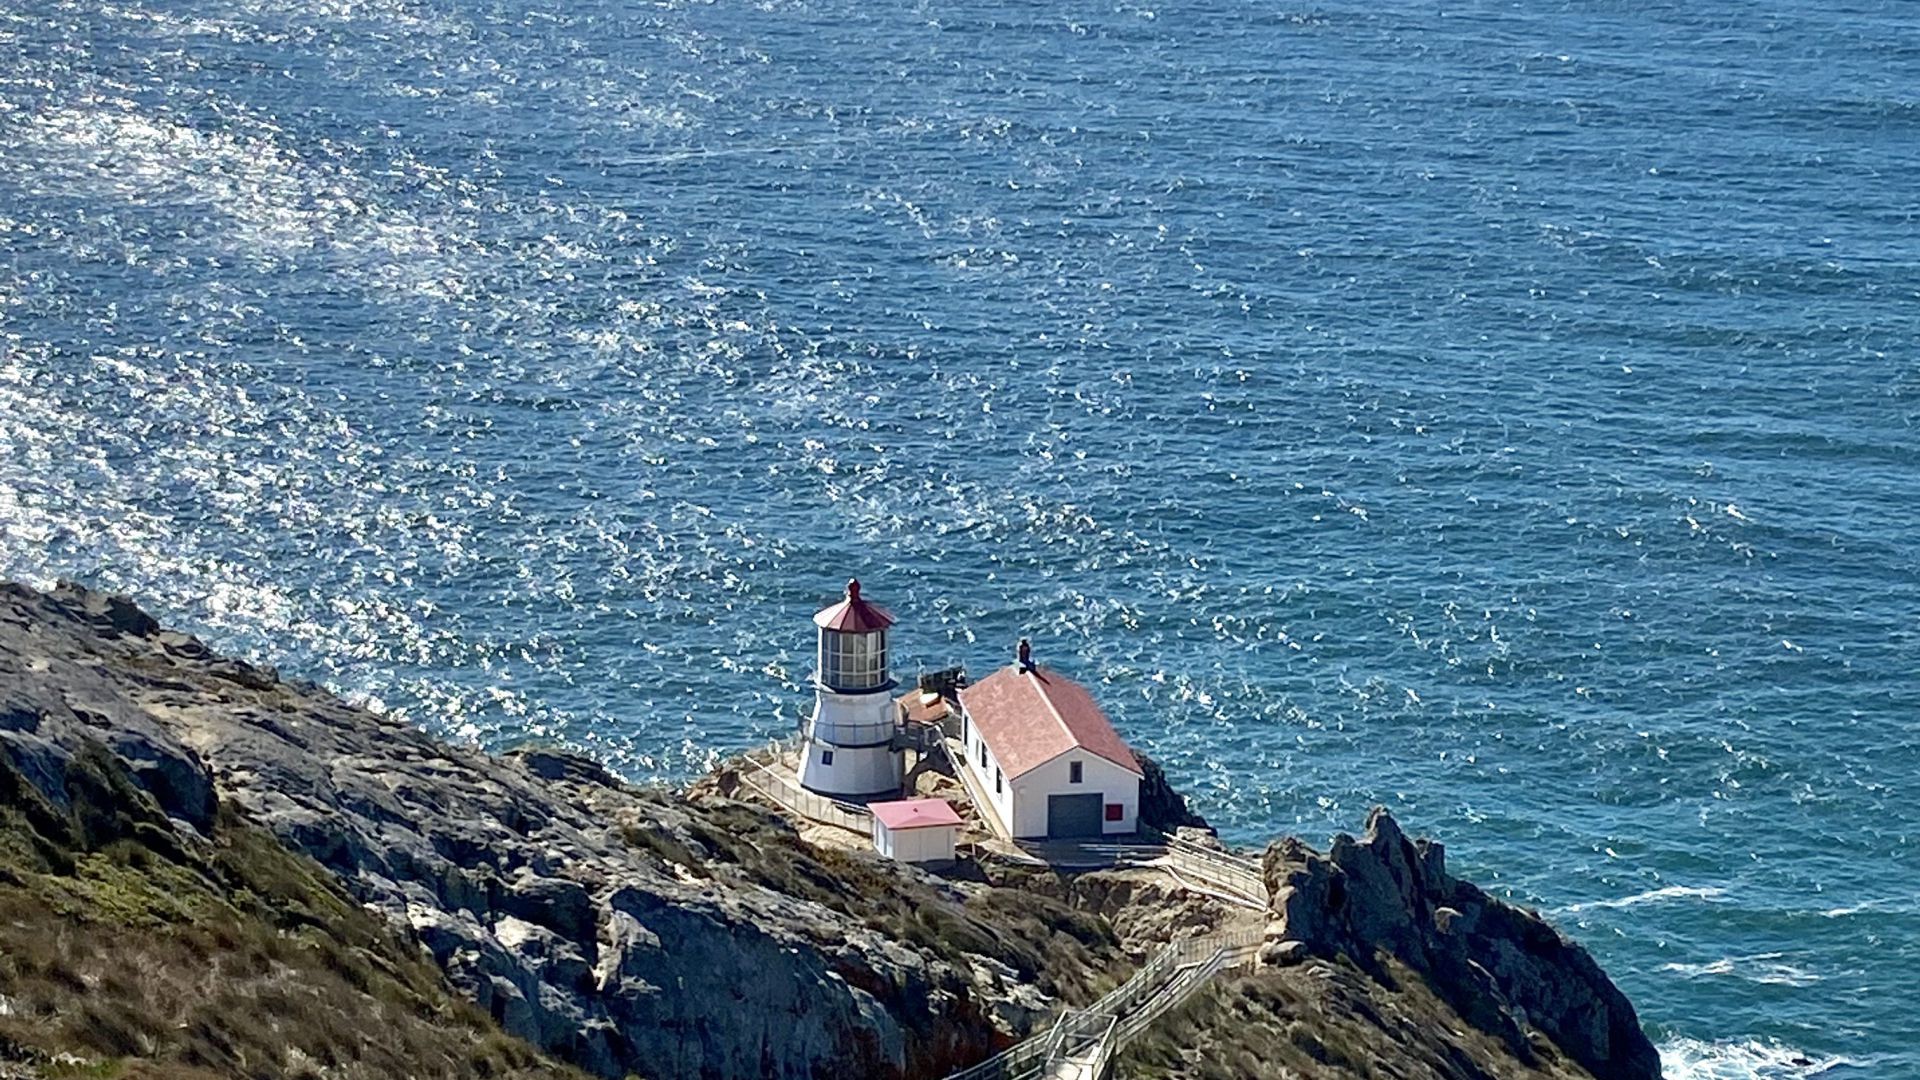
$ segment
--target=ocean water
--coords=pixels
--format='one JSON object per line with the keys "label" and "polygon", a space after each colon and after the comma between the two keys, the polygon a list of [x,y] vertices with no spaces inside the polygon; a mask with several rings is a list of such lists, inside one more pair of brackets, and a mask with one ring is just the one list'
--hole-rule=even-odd
{"label": "ocean water", "polygon": [[68,575],[136,593],[169,620],[452,736],[495,747],[533,736],[580,745],[634,778],[678,778],[794,724],[806,709],[811,614],[853,573],[896,612],[902,669],[1004,663],[1016,636],[1087,683],[1234,841],[1357,828],[1375,802],[1446,842],[1458,869],[1549,916],[1589,946],[1636,1002],[1674,1077],[1920,1077],[1920,539],[1920,8],[1903,0],[1191,3],[491,0],[0,0],[0,574],[41,582]]}

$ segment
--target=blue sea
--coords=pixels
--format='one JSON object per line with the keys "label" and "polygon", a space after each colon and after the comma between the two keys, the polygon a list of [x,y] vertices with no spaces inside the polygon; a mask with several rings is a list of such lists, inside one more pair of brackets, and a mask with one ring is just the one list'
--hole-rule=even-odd
{"label": "blue sea", "polygon": [[67,575],[136,594],[166,619],[441,733],[495,748],[533,737],[577,744],[636,780],[689,778],[721,755],[788,731],[809,706],[810,616],[854,574],[896,613],[900,672],[1006,663],[1016,637],[1086,683],[1234,842],[1357,829],[1374,803],[1446,842],[1457,870],[1544,913],[1590,948],[1636,1002],[1674,1078],[1920,1077],[1920,6],[1903,0],[1357,0],[854,3],[849,0],[0,0],[0,574],[43,583]]}

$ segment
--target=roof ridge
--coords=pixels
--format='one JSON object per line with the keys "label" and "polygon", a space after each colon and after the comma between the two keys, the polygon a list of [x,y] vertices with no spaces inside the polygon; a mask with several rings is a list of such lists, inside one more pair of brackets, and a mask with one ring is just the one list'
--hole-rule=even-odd
{"label": "roof ridge", "polygon": [[1040,666],[1034,664],[1023,673],[1034,679],[1034,689],[1061,730],[1068,737],[1070,748],[1081,746],[1081,740],[1078,734],[1062,715],[1046,689],[1046,680],[1040,676]]}
{"label": "roof ridge", "polygon": [[[1138,760],[1088,689],[1055,668],[1008,664],[960,691],[961,704],[1000,764],[1017,777],[1071,749],[1082,749],[1140,776]],[[1045,723],[1050,719],[1055,723],[1050,730]]]}

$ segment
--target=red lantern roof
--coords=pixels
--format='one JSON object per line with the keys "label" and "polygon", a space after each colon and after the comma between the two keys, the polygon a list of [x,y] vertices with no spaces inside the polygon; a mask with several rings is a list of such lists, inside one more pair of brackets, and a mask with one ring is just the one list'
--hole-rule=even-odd
{"label": "red lantern roof", "polygon": [[858,579],[848,581],[845,598],[840,602],[822,610],[815,615],[814,620],[820,628],[845,633],[864,633],[886,629],[893,623],[893,616],[885,609],[861,598],[861,588]]}

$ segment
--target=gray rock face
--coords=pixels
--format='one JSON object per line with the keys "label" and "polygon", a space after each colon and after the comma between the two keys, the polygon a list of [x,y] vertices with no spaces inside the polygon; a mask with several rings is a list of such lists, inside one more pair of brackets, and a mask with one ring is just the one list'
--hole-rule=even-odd
{"label": "gray rock face", "polygon": [[[1361,840],[1341,833],[1324,857],[1291,836],[1271,845],[1264,858],[1274,936],[1300,947],[1291,951],[1295,963],[1307,951],[1323,956],[1346,955],[1365,968],[1381,949],[1425,975],[1435,990],[1474,1026],[1503,1038],[1514,1056],[1527,1063],[1536,1056],[1526,1032],[1534,1028],[1600,1080],[1660,1080],[1659,1055],[1640,1027],[1633,1007],[1586,952],[1537,916],[1489,896],[1474,885],[1448,876],[1442,845],[1426,840],[1410,841],[1385,809],[1374,809]],[[1267,947],[1276,962],[1286,946]]]}
{"label": "gray rock face", "polygon": [[1205,819],[1190,808],[1185,797],[1169,781],[1162,766],[1156,760],[1136,751],[1135,756],[1144,773],[1140,789],[1140,807],[1138,817],[1143,827],[1171,833],[1183,828],[1213,831]]}
{"label": "gray rock face", "polygon": [[[123,710],[119,689],[97,665],[61,663],[36,651],[0,661],[0,741],[14,767],[60,810],[69,808],[65,765],[93,744],[122,759],[169,817],[189,828],[204,832],[211,823],[217,806],[213,777],[207,766],[162,723],[144,712]],[[59,618],[113,639],[157,632],[153,621],[127,603],[68,588],[40,601]]]}
{"label": "gray rock face", "polygon": [[1282,967],[1296,965],[1305,961],[1311,953],[1305,941],[1289,940],[1271,941],[1263,945],[1258,959],[1262,965]]}
{"label": "gray rock face", "polygon": [[[0,586],[0,759],[57,805],[67,806],[68,763],[100,749],[119,757],[180,828],[205,830],[223,799],[338,874],[357,897],[418,936],[457,986],[515,1035],[604,1076],[702,1077],[929,1076],[983,1056],[1005,1036],[994,1027],[996,1005],[1029,994],[1003,965],[950,963],[934,952],[908,948],[830,904],[719,876],[692,835],[700,808],[619,784],[597,765],[549,750],[498,758],[464,750],[238,661],[215,657],[188,635],[167,633],[131,603],[67,585],[49,595],[19,586]],[[786,832],[766,814],[735,805],[761,837]]]}

